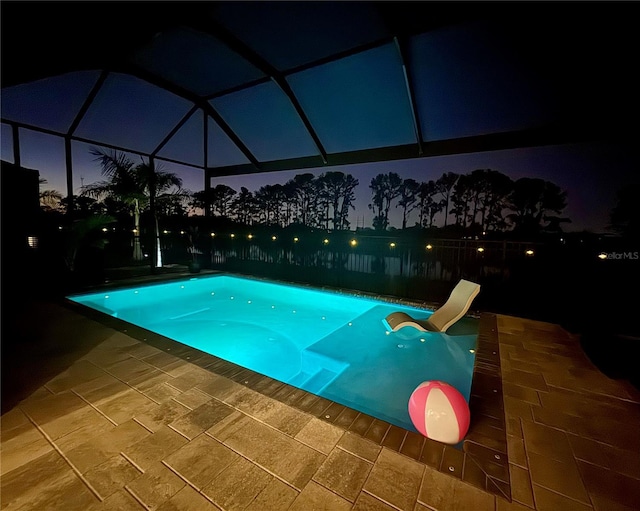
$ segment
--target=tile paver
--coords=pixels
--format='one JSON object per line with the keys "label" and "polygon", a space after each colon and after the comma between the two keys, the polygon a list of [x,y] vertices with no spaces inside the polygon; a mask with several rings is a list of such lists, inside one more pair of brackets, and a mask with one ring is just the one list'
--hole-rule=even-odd
{"label": "tile paver", "polygon": [[295,435],[295,439],[325,454],[329,454],[335,446],[345,434],[344,430],[331,424],[315,418],[306,421],[303,428]]}
{"label": "tile paver", "polygon": [[265,487],[247,507],[245,511],[279,511],[284,509],[288,509],[300,493],[298,491],[276,478],[272,478]]}
{"label": "tile paver", "polygon": [[349,501],[354,502],[357,498],[365,482],[371,471],[373,464],[362,459],[339,448],[335,448],[329,455],[313,476],[313,480],[329,489]]}
{"label": "tile paver", "polygon": [[138,470],[121,455],[115,455],[100,464],[90,469],[83,474],[86,479],[102,498],[105,499],[122,489],[126,485],[140,476],[141,472]]}
{"label": "tile paver", "polygon": [[82,473],[86,472],[92,468],[99,465],[115,455],[120,454],[123,450],[127,450],[131,445],[136,443],[149,436],[150,432],[136,422],[132,420],[117,426],[113,426],[109,431],[100,434],[87,441],[64,452],[70,463]]}
{"label": "tile paver", "polygon": [[52,451],[32,461],[3,475],[0,487],[3,509],[9,510],[16,509],[60,509],[81,510],[95,501],[96,497],[76,475],[57,452]]}
{"label": "tile paver", "polygon": [[196,489],[201,490],[223,471],[240,457],[237,453],[210,436],[202,433],[197,437],[166,457],[163,462]]}
{"label": "tile paver", "polygon": [[289,509],[289,511],[305,511],[309,510],[320,511],[349,511],[352,507],[350,502],[344,499],[327,489],[312,481],[307,485],[297,497]]}
{"label": "tile paver", "polygon": [[224,403],[210,398],[209,400],[178,418],[170,423],[171,428],[181,433],[182,435],[191,440],[232,413],[234,409]]}
{"label": "tile paver", "polygon": [[157,511],[219,511],[219,508],[212,503],[204,496],[189,486],[184,486],[183,488],[157,508]]}
{"label": "tile paver", "polygon": [[241,511],[249,505],[267,486],[274,477],[257,465],[242,457],[237,456],[234,461],[217,474],[210,483],[201,490],[210,500],[223,509],[230,511]]}
{"label": "tile paver", "polygon": [[156,431],[146,436],[142,439],[134,444],[127,446],[123,451],[127,458],[143,470],[157,462],[161,461],[187,443],[188,440],[167,426],[163,426]]}
{"label": "tile paver", "polygon": [[152,509],[161,505],[166,501],[170,499],[177,493],[186,486],[186,482],[177,475],[162,463],[157,462],[149,465],[143,474],[126,484],[125,487],[134,497],[148,509]]}
{"label": "tile paver", "polygon": [[412,509],[417,499],[421,484],[425,467],[419,463],[387,449],[383,448],[371,471],[370,475],[366,481],[363,489],[382,500],[404,511],[408,511]]}

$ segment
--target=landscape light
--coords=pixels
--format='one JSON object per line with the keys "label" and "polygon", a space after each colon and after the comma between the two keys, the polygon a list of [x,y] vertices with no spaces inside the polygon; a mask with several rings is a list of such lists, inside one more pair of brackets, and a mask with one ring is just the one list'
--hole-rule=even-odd
{"label": "landscape light", "polygon": [[231,238],[235,238],[235,234],[233,233],[231,233],[230,236]]}
{"label": "landscape light", "polygon": [[278,238],[274,235],[270,238],[274,241],[278,240],[276,239]]}
{"label": "landscape light", "polygon": [[527,256],[531,256],[534,255],[534,251],[531,249],[529,249],[525,251],[525,253]]}
{"label": "landscape light", "polygon": [[102,230],[103,232],[107,232],[109,230],[105,227],[103,227]]}
{"label": "landscape light", "polygon": [[325,245],[329,243],[329,239],[325,238],[323,241],[323,245],[324,243]]}
{"label": "landscape light", "polygon": [[353,247],[357,246],[357,240],[353,239],[351,240],[350,241],[350,245]]}
{"label": "landscape light", "polygon": [[433,246],[431,244],[427,244],[426,247],[427,250],[432,250]]}
{"label": "landscape light", "polygon": [[213,232],[211,232],[210,235],[212,238],[215,237],[216,234]]}
{"label": "landscape light", "polygon": [[484,252],[485,249],[483,247],[479,247],[478,246],[477,251],[481,253]]}
{"label": "landscape light", "polygon": [[299,238],[298,237],[294,237],[293,240],[293,241],[297,243],[299,240]]}
{"label": "landscape light", "polygon": [[250,240],[254,237],[253,236],[252,234],[248,234],[247,238]]}
{"label": "landscape light", "polygon": [[37,248],[38,244],[38,238],[35,236],[28,236],[27,238],[28,246],[31,248]]}
{"label": "landscape light", "polygon": [[599,259],[603,260],[607,259],[607,254],[605,253],[600,253],[598,256]]}
{"label": "landscape light", "polygon": [[390,248],[394,248],[396,245],[396,243],[394,242],[392,242],[389,244]]}

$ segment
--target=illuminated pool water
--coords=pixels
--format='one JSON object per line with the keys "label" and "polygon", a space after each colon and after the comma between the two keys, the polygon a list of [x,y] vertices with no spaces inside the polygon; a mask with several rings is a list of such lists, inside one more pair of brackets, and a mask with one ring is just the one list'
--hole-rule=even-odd
{"label": "illuminated pool water", "polygon": [[382,321],[390,312],[402,310],[418,318],[428,318],[430,311],[358,296],[226,275],[216,275],[123,289],[68,296],[72,301],[100,311],[265,375],[415,432],[407,408],[409,398],[414,389],[424,380],[442,380],[454,385],[469,401],[477,337],[477,320],[465,317],[462,321],[472,325],[464,336],[421,332],[409,327],[389,334]]}

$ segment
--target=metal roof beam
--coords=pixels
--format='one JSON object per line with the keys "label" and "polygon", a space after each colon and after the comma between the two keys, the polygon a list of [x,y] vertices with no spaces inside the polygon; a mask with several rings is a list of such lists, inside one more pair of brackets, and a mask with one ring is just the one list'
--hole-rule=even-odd
{"label": "metal roof beam", "polygon": [[400,57],[401,61],[406,88],[411,110],[414,130],[418,147],[418,152],[419,156],[422,156],[423,152],[422,142],[423,143],[421,127],[419,120],[419,114],[416,107],[415,100],[415,95],[413,85],[412,73],[410,68],[407,63],[406,54],[406,42],[403,38],[402,42],[398,37],[394,37],[394,41]]}
{"label": "metal roof beam", "polygon": [[252,49],[245,44],[218,23],[207,20],[206,22],[194,23],[190,23],[190,26],[200,31],[213,36],[266,75],[276,84],[288,98],[312,139],[324,163],[326,163],[326,151],[316,132],[294,93],[283,74],[261,57]]}
{"label": "metal roof beam", "polygon": [[[527,147],[533,147],[592,141],[619,141],[623,139],[630,140],[629,133],[622,128],[618,131],[605,134],[595,133],[587,127],[558,125],[511,132],[505,132],[428,142],[424,142],[422,158],[430,157],[506,150]],[[414,144],[328,154],[328,166],[349,165],[417,158]],[[318,157],[304,157],[285,160],[262,162],[262,171],[302,170],[323,167]],[[255,173],[248,164],[206,169],[209,177],[217,177]]]}
{"label": "metal roof beam", "polygon": [[240,138],[213,107],[207,100],[184,88],[179,86],[141,68],[130,63],[121,63],[119,67],[114,67],[113,71],[117,71],[135,76],[154,85],[164,89],[178,96],[188,100],[201,109],[214,120],[251,163],[259,170],[261,165],[257,159]]}
{"label": "metal roof beam", "polygon": [[156,157],[158,152],[166,145],[169,141],[184,125],[199,108],[197,105],[194,105],[167,135],[153,151],[150,155],[152,157]]}

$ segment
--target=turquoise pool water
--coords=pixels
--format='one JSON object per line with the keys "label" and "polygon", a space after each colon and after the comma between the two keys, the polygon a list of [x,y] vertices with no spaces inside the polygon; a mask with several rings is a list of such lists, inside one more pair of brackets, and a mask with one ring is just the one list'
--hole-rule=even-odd
{"label": "turquoise pool water", "polygon": [[477,337],[477,326],[473,334],[455,335],[420,332],[410,327],[388,333],[382,321],[389,313],[400,310],[419,318],[429,317],[430,311],[347,294],[226,275],[216,275],[95,293],[67,296],[70,300],[118,318],[229,361],[415,432],[407,408],[408,400],[414,389],[424,380],[443,380],[454,386],[469,400]]}

